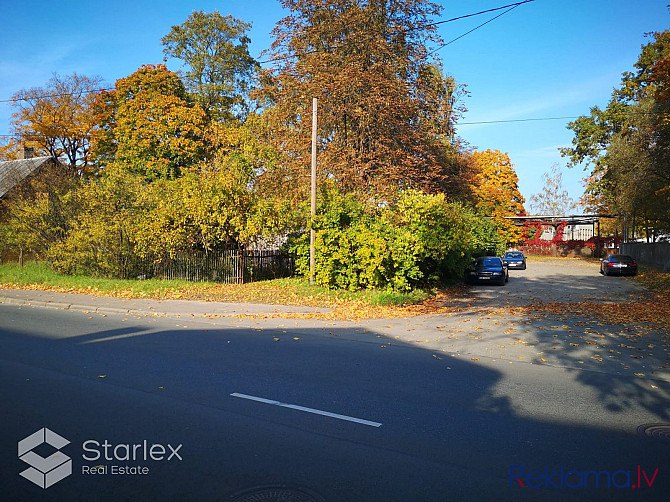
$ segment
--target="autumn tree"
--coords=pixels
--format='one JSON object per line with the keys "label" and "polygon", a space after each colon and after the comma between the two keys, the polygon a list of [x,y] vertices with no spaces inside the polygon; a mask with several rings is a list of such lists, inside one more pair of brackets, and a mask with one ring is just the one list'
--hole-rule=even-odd
{"label": "autumn tree", "polygon": [[272,163],[275,154],[264,147],[253,134],[252,118],[244,124],[234,122],[217,130],[217,153],[214,158],[184,171],[180,178],[173,180],[157,180],[144,190],[142,196],[142,206],[148,209],[139,223],[136,241],[138,252],[145,256],[161,257],[191,250],[243,249],[262,236],[271,237],[288,226],[288,209],[281,196],[258,192],[257,187],[258,175],[266,163]]}
{"label": "autumn tree", "polygon": [[112,161],[124,167],[130,172],[144,176],[149,181],[160,178],[177,178],[184,168],[195,164],[203,158],[205,151],[203,140],[205,115],[201,108],[188,102],[184,85],[176,74],[167,70],[164,65],[145,65],[130,76],[117,81],[114,90],[102,94],[97,101],[97,114],[101,126],[94,136],[94,152],[97,161],[102,164]]}
{"label": "autumn tree", "polygon": [[77,210],[69,215],[67,233],[48,247],[46,257],[55,269],[63,273],[74,274],[83,274],[102,277],[127,278],[136,276],[140,271],[137,255],[134,250],[134,239],[138,221],[144,219],[144,212],[139,197],[145,187],[142,179],[114,166],[108,166],[103,175],[87,183],[83,183],[68,195]]}
{"label": "autumn tree", "polygon": [[640,227],[651,229],[652,235],[670,231],[670,132],[669,112],[670,30],[651,34],[653,40],[643,47],[633,72],[624,72],[620,87],[614,90],[612,97],[606,108],[592,107],[589,116],[580,117],[568,126],[575,134],[571,148],[562,149],[562,154],[569,158],[571,167],[583,163],[590,172],[586,179],[587,184],[584,201],[597,211],[618,214],[626,235]]}
{"label": "autumn tree", "polygon": [[358,2],[347,0],[282,0],[282,6],[291,13],[279,22],[273,32],[274,41],[266,57],[271,66],[262,72],[262,90],[256,95],[266,107],[266,115],[274,140],[285,154],[279,177],[291,188],[309,186],[306,182],[313,97],[319,98],[319,163],[322,176],[333,178],[346,191],[390,193],[412,187],[435,191],[455,192],[460,185],[458,153],[449,140],[453,125],[458,87],[431,55],[428,46],[439,41],[432,19],[442,8],[433,3],[419,0],[373,0]]}
{"label": "autumn tree", "polygon": [[542,177],[543,185],[540,192],[532,195],[529,200],[533,213],[537,215],[566,215],[576,207],[576,203],[569,195],[568,191],[563,188],[562,173],[559,164],[555,163],[551,167],[549,171],[543,173]]}
{"label": "autumn tree", "polygon": [[0,200],[0,249],[15,251],[21,256],[25,252],[29,252],[41,259],[45,258],[50,247],[65,238],[72,225],[72,216],[78,212],[78,202],[72,195],[78,186],[82,185],[80,178],[65,170],[58,164],[47,163],[40,169],[39,176],[32,176],[24,180]]}
{"label": "autumn tree", "polygon": [[259,64],[249,55],[248,45],[251,40],[246,34],[252,25],[229,16],[223,16],[217,11],[210,13],[195,10],[183,24],[172,27],[171,31],[161,39],[165,55],[182,61],[185,67],[184,80],[186,89],[197,103],[203,108],[209,118],[215,120],[231,118],[236,115],[247,115],[247,98],[252,78]]}
{"label": "autumn tree", "polygon": [[502,153],[497,150],[493,151],[489,149],[482,152],[477,151],[472,154],[475,175],[474,182],[475,207],[479,213],[491,217],[498,227],[501,236],[506,242],[511,243],[519,242],[522,237],[523,231],[510,220],[505,218],[525,214],[524,204],[525,200],[518,189],[518,178],[513,165],[507,153]]}
{"label": "autumn tree", "polygon": [[102,85],[102,77],[88,77],[75,73],[68,76],[62,77],[56,74],[42,87],[18,91],[12,98],[12,103],[18,109],[13,115],[13,133],[23,145],[35,148],[37,153],[65,159],[72,172],[83,173],[90,169],[90,144],[91,134],[97,124],[91,107]]}

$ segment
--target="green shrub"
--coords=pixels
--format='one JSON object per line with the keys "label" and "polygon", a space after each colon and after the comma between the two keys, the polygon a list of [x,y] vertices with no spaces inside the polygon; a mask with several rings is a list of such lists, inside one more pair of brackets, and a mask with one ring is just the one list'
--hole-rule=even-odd
{"label": "green shrub", "polygon": [[[473,211],[459,204],[447,203],[443,195],[429,195],[416,191],[403,192],[397,201],[391,204],[362,203],[352,195],[344,195],[332,186],[326,186],[321,192],[321,203],[313,223],[316,233],[315,282],[323,286],[353,290],[372,289],[406,292],[415,288],[444,282],[455,277],[461,277],[474,256],[485,254],[499,254],[505,249],[493,223],[488,219],[477,216]],[[298,273],[309,275],[309,233],[292,238],[290,249],[295,254]]]}
{"label": "green shrub", "polygon": [[49,247],[46,257],[57,271],[70,275],[82,274],[97,277],[122,278],[133,277],[138,271],[138,258],[134,250],[133,239],[134,227],[133,220],[138,210],[137,196],[142,187],[137,177],[124,177],[115,172],[99,180],[84,185],[75,193],[79,200],[80,211],[71,219],[69,230],[65,238]]}

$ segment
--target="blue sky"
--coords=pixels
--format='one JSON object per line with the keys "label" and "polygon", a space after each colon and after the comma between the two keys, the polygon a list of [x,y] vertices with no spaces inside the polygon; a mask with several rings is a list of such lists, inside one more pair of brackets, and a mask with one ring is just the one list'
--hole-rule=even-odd
{"label": "blue sky", "polygon": [[[536,0],[518,7],[438,51],[446,72],[466,86],[470,94],[462,103],[468,110],[458,127],[458,134],[472,146],[480,150],[495,149],[508,153],[516,169],[522,194],[527,198],[542,188],[542,174],[556,162],[563,166],[563,185],[576,200],[583,191],[581,180],[585,174],[582,169],[567,169],[557,149],[570,144],[572,133],[565,128],[570,119],[476,124],[482,122],[577,116],[587,114],[591,106],[605,106],[613,89],[619,85],[622,72],[632,70],[647,32],[662,31],[670,27],[669,0]],[[161,39],[175,25],[183,23],[193,10],[217,11],[251,23],[252,55],[258,57],[272,42],[270,31],[285,14],[277,0],[215,1],[146,0],[99,2],[79,0],[41,0],[20,2],[0,0],[0,11],[5,22],[0,33],[0,100],[8,100],[17,90],[43,86],[53,73],[99,75],[109,84],[132,73],[143,64],[163,62]],[[516,0],[442,0],[442,20],[503,6]],[[440,25],[439,34],[447,41],[453,40],[504,11],[498,11]],[[12,109],[8,103],[0,101],[0,135],[8,134]]]}

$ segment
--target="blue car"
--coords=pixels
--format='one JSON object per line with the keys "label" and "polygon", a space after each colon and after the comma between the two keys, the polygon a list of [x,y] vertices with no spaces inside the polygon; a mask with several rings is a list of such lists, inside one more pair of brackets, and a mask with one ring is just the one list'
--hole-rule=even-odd
{"label": "blue car", "polygon": [[504,254],[503,259],[503,263],[507,265],[508,269],[513,269],[526,270],[526,258],[521,251],[509,251]]}
{"label": "blue car", "polygon": [[502,259],[498,257],[488,256],[478,258],[472,269],[468,270],[465,278],[467,283],[473,283],[484,282],[495,283],[504,286],[509,278],[508,269],[506,265],[504,265]]}

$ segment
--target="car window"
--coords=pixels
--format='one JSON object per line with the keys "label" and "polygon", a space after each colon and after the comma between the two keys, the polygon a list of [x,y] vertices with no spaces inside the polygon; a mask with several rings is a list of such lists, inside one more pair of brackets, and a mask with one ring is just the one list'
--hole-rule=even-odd
{"label": "car window", "polygon": [[523,258],[523,254],[520,252],[508,252],[504,254],[506,258]]}
{"label": "car window", "polygon": [[495,257],[490,257],[488,258],[480,258],[478,262],[478,265],[483,266],[499,266],[500,264],[500,259]]}

